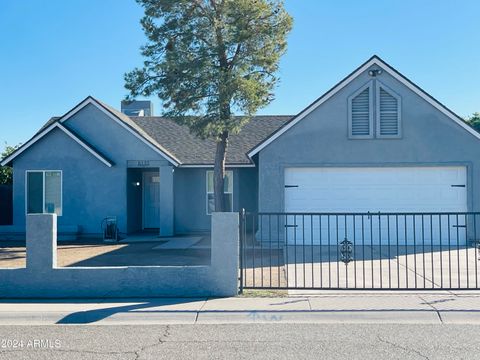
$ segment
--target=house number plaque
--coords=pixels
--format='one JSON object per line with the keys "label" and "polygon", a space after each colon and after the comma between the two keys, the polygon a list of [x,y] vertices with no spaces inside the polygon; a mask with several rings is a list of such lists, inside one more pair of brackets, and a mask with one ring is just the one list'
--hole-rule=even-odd
{"label": "house number plaque", "polygon": [[128,168],[157,168],[165,165],[165,161],[151,160],[128,160],[127,163]]}
{"label": "house number plaque", "polygon": [[150,161],[146,160],[141,160],[137,161],[137,166],[140,167],[149,167],[150,165]]}

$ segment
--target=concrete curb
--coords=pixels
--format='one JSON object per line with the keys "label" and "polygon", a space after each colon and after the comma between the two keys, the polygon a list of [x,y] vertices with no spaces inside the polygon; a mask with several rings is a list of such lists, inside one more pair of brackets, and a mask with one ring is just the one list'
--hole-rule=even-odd
{"label": "concrete curb", "polygon": [[227,298],[136,299],[44,300],[0,300],[0,325],[46,325],[61,324],[76,325],[171,324],[235,324],[258,323],[357,323],[422,324],[480,324],[480,294],[472,293],[460,295],[431,293],[390,295],[384,294],[360,294],[354,295],[328,294],[306,297],[260,298],[237,297]]}

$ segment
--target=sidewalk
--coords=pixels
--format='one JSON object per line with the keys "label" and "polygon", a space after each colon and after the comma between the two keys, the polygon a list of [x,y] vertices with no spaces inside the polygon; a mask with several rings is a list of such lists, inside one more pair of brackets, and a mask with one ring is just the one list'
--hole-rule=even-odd
{"label": "sidewalk", "polygon": [[94,324],[98,325],[151,324],[223,324],[246,323],[360,323],[435,324],[480,324],[480,292],[417,292],[413,293],[373,292],[317,292],[313,295],[297,295],[290,297],[267,298],[263,297],[241,297],[210,299],[204,298],[187,298],[175,299],[171,298],[133,299],[76,299],[54,300],[0,300],[0,325]]}

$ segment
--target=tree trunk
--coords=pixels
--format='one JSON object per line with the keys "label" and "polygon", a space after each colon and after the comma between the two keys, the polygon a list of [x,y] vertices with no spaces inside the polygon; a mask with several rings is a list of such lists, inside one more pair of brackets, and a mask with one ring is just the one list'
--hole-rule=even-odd
{"label": "tree trunk", "polygon": [[225,169],[226,157],[228,142],[228,132],[224,131],[221,135],[216,145],[216,151],[214,169],[214,194],[215,212],[223,212],[227,210],[226,208],[224,192],[224,185]]}
{"label": "tree trunk", "polygon": [[[222,212],[227,211],[224,193],[224,183],[226,156],[228,144],[228,138],[229,134],[227,130],[223,130],[217,141],[214,169],[214,192],[215,212]],[[218,91],[220,108],[219,117],[224,123],[230,118],[231,114],[230,104],[232,96],[226,86],[230,77],[227,57],[222,32],[220,27],[215,26],[215,28],[218,50],[218,58],[221,70],[221,76],[218,83],[219,87]]]}

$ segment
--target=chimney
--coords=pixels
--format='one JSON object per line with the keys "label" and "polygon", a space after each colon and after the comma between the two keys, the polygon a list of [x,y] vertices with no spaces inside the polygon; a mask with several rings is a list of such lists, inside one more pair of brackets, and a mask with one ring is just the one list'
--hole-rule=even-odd
{"label": "chimney", "polygon": [[148,100],[138,100],[128,101],[122,100],[121,105],[121,112],[129,116],[153,116],[153,103]]}

